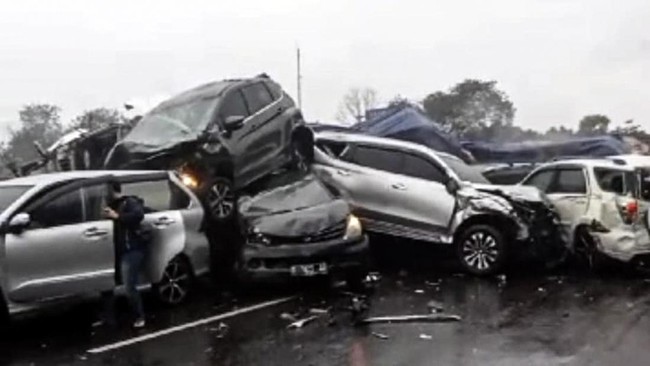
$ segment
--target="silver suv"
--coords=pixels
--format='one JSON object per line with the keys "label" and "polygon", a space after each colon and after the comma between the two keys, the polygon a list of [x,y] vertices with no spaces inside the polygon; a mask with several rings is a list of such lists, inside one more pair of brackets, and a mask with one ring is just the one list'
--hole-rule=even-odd
{"label": "silver suv", "polygon": [[202,206],[194,194],[181,183],[174,174],[163,172],[131,172],[115,171],[110,173],[99,171],[77,171],[24,177],[0,182],[0,309],[5,314],[15,315],[32,310],[36,310],[67,300],[85,297],[115,288],[115,254],[113,221],[101,217],[108,179],[121,181],[124,195],[136,195],[144,200],[146,214],[144,223],[152,228],[152,240],[146,260],[146,271],[142,275],[142,284],[152,284],[158,298],[166,304],[178,304],[186,298],[193,278],[209,271],[209,247],[207,237],[200,231],[204,215]]}
{"label": "silver suv", "polygon": [[451,155],[434,151],[422,145],[390,139],[354,134],[324,132],[316,135],[316,142],[314,171],[325,181],[338,188],[354,209],[354,213],[360,217],[368,231],[425,241],[455,245],[460,262],[469,272],[480,275],[495,273],[504,264],[509,245],[514,242],[541,244],[543,250],[545,245],[559,241],[550,238],[556,234],[555,225],[557,218],[544,196],[537,189],[530,187],[505,187],[491,185],[476,168]]}

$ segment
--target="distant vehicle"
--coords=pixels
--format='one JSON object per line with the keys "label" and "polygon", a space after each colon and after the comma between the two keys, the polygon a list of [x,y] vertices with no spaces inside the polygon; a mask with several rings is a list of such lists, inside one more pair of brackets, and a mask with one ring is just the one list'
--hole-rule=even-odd
{"label": "distant vehicle", "polygon": [[521,186],[534,186],[546,193],[560,215],[562,226],[570,239],[570,246],[573,251],[583,257],[591,267],[597,269],[603,265],[603,255],[624,262],[647,259],[650,254],[650,239],[646,225],[643,221],[647,206],[639,201],[638,176],[633,166],[618,158],[613,159],[598,158],[594,159],[583,159],[561,160],[542,165],[521,182]]}
{"label": "distant vehicle", "polygon": [[511,187],[490,185],[478,169],[449,154],[437,152],[418,144],[391,139],[332,132],[316,133],[315,161],[313,168],[324,181],[337,187],[348,200],[368,231],[437,243],[455,245],[459,261],[467,271],[477,275],[487,275],[499,271],[506,261],[506,253],[512,250],[540,246],[545,250],[561,242],[556,235],[557,216],[539,190],[527,187]]}
{"label": "distant vehicle", "polygon": [[306,127],[301,113],[289,95],[282,90],[281,86],[265,75],[252,78],[221,81],[203,85],[183,93],[159,105],[143,117],[130,133],[113,150],[105,162],[108,169],[166,169],[182,171],[186,178],[186,182],[199,192],[213,218],[220,221],[231,219],[234,215],[237,194],[253,182],[290,163],[301,164],[302,159],[311,155],[313,143],[311,131]]}
{"label": "distant vehicle", "polygon": [[241,197],[239,205],[241,228],[246,239],[236,268],[240,278],[246,281],[276,280],[303,277],[341,275],[353,286],[358,285],[366,275],[368,258],[368,238],[364,234],[360,221],[352,214],[347,203],[324,185],[314,175],[296,171],[270,179],[262,192],[251,197]]}
{"label": "distant vehicle", "polygon": [[173,174],[165,172],[109,172],[110,176],[104,171],[78,171],[24,177],[0,182],[0,267],[0,311],[16,315],[96,294],[115,288],[115,256],[113,222],[102,217],[107,179],[115,179],[122,182],[124,195],[136,195],[144,199],[147,210],[144,221],[152,227],[153,237],[146,262],[146,271],[142,275],[143,284],[152,284],[157,298],[164,303],[174,305],[183,302],[191,291],[192,279],[209,271],[209,247],[207,238],[201,231],[204,210],[195,195]]}

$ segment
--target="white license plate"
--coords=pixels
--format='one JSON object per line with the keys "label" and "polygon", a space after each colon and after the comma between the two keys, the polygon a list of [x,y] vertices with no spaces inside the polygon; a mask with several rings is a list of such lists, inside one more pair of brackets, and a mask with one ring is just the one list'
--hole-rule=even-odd
{"label": "white license plate", "polygon": [[290,267],[291,275],[299,277],[309,277],[319,275],[324,275],[328,273],[328,268],[327,263],[321,263],[300,265],[295,265]]}

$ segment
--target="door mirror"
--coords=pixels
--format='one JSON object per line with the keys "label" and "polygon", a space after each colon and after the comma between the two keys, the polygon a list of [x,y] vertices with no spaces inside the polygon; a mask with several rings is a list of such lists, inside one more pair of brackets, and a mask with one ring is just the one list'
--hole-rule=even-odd
{"label": "door mirror", "polygon": [[31,219],[29,213],[19,213],[13,217],[10,221],[8,225],[8,231],[12,233],[18,233],[22,231],[30,225]]}
{"label": "door mirror", "polygon": [[244,122],[245,118],[244,116],[230,116],[225,119],[224,123],[224,127],[227,132],[230,132],[235,131],[243,127]]}
{"label": "door mirror", "polygon": [[447,192],[453,195],[460,189],[460,185],[459,184],[456,180],[452,178],[448,178],[448,179],[445,185]]}

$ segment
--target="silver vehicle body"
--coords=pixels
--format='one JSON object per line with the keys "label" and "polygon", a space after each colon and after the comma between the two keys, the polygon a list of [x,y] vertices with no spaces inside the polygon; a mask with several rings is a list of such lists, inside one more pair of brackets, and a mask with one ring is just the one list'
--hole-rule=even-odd
{"label": "silver vehicle body", "polygon": [[[630,221],[624,219],[627,205],[631,203],[639,203],[639,212],[643,212],[644,205],[637,200],[637,177],[634,167],[617,159],[578,159],[558,161],[542,165],[527,176],[519,185],[531,185],[543,190],[556,208],[561,218],[562,226],[570,240],[571,249],[576,249],[579,229],[586,229],[593,238],[596,245],[596,249],[610,257],[625,262],[631,261],[635,257],[650,253],[650,239],[646,226],[642,221],[643,215],[639,215],[637,219]],[[597,171],[607,172],[611,177],[607,179],[611,182],[614,176],[618,175],[620,189],[613,189],[602,182],[605,178],[599,178]],[[561,184],[560,174],[566,174],[566,180],[573,188],[565,188],[566,184]],[[573,175],[570,179],[569,174]]]}
{"label": "silver vehicle body", "polygon": [[[340,189],[368,231],[438,243],[451,244],[459,228],[473,218],[498,216],[516,225],[516,238],[523,240],[530,238],[529,227],[515,210],[511,200],[505,197],[514,197],[542,202],[543,198],[537,189],[525,187],[518,189],[490,185],[486,180],[481,184],[473,184],[459,177],[449,164],[456,162],[464,164],[460,159],[444,153],[436,152],[422,145],[391,139],[355,134],[332,132],[324,132],[316,134],[316,142],[314,170],[325,181]],[[388,159],[401,153],[421,160],[426,169],[436,169],[429,180],[424,173],[418,178],[419,172],[411,174],[398,174],[383,170],[376,169],[346,160],[346,151],[327,152],[322,148],[323,143],[341,144],[345,150],[353,146],[386,150]],[[450,185],[457,188],[450,190]]]}
{"label": "silver vehicle body", "polygon": [[[153,236],[146,258],[146,269],[141,275],[141,285],[154,284],[161,280],[166,266],[173,259],[181,257],[188,262],[197,277],[209,271],[209,247],[207,237],[202,233],[203,209],[196,196],[181,183],[174,174],[160,171],[76,171],[24,177],[0,182],[0,193],[16,189],[15,198],[12,203],[2,201],[6,206],[0,214],[2,233],[0,237],[0,290],[10,314],[40,309],[67,300],[90,296],[115,288],[115,255],[113,222],[100,216],[107,179],[115,179],[121,182],[125,195],[136,195],[144,199],[147,210],[144,220],[152,226]],[[46,217],[46,213],[58,213],[60,217]],[[14,230],[16,225],[26,225],[22,230]],[[75,217],[77,208],[82,211]]]}

